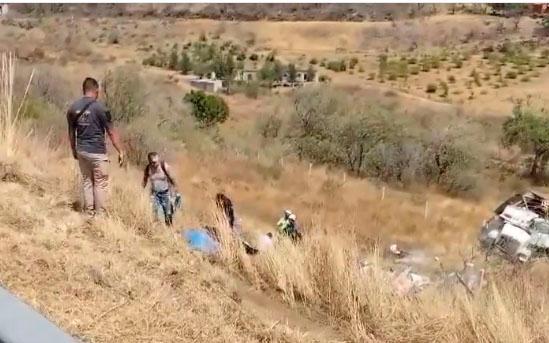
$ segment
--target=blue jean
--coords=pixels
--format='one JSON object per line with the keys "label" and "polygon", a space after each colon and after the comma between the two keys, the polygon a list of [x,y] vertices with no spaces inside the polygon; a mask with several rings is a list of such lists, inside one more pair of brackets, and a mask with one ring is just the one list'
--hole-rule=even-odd
{"label": "blue jean", "polygon": [[172,223],[172,216],[173,216],[171,203],[170,202],[170,194],[168,190],[164,191],[154,192],[151,195],[153,207],[153,212],[155,216],[156,220],[159,220],[161,216],[164,217],[165,224],[170,226]]}

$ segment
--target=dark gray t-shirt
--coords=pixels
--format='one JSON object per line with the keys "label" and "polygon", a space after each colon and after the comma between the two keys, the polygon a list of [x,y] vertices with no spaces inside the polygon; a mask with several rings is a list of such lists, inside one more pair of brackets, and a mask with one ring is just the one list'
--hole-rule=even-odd
{"label": "dark gray t-shirt", "polygon": [[[102,154],[106,153],[105,134],[105,130],[112,128],[112,121],[110,111],[101,103],[90,97],[83,97],[72,104],[67,113],[67,120],[69,127],[75,130],[76,140],[76,152],[98,153]],[[84,108],[84,113],[81,113]]]}

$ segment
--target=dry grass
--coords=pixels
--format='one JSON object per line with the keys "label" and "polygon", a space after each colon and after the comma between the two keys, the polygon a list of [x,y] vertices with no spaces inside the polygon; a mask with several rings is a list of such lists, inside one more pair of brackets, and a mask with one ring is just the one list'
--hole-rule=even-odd
{"label": "dry grass", "polygon": [[234,251],[234,245],[225,245],[223,254],[224,260],[233,266],[238,265],[242,273],[258,284],[280,291],[284,300],[291,306],[299,304],[323,313],[333,325],[339,327],[342,334],[355,342],[377,341],[392,342],[544,342],[548,340],[546,307],[549,303],[549,290],[544,277],[537,279],[531,276],[528,270],[519,270],[491,275],[490,286],[472,298],[458,285],[429,289],[416,297],[399,297],[393,294],[388,276],[381,272],[384,262],[374,250],[369,257],[374,267],[367,271],[361,271],[357,263],[361,254],[353,239],[344,239],[330,235],[316,234],[308,237],[299,247],[285,241],[279,241],[275,250],[253,259]]}
{"label": "dry grass", "polygon": [[[491,198],[472,203],[448,198],[421,190],[422,196],[388,190],[382,202],[380,189],[367,182],[350,178],[343,182],[342,175],[314,167],[309,177],[306,167],[288,160],[278,179],[268,177],[255,161],[227,156],[207,156],[181,155],[174,165],[178,166],[183,192],[190,204],[187,212],[176,221],[190,227],[213,219],[208,214],[211,202],[206,195],[222,189],[233,198],[249,229],[267,232],[281,208],[294,207],[307,228],[307,238],[300,248],[282,240],[276,251],[251,259],[226,235],[220,263],[211,264],[187,250],[175,232],[153,225],[148,200],[138,186],[139,173],[136,169],[113,170],[111,217],[89,224],[70,208],[74,200],[78,172],[65,147],[47,151],[43,140],[33,136],[17,141],[18,134],[1,148],[17,146],[13,159],[1,161],[14,178],[7,178],[0,189],[3,202],[0,208],[0,283],[26,300],[68,331],[86,341],[98,342],[247,341],[308,341],[312,338],[301,333],[300,326],[277,325],[246,310],[234,273],[268,292],[278,291],[282,300],[297,311],[306,310],[304,317],[319,313],[321,323],[313,331],[328,323],[341,328],[318,341],[346,338],[351,341],[404,342],[544,342],[549,340],[547,308],[549,291],[545,274],[538,280],[528,275],[527,271],[491,276],[491,285],[473,300],[461,290],[430,290],[416,298],[400,298],[393,295],[385,277],[377,268],[365,275],[358,269],[357,260],[364,255],[362,247],[368,237],[418,242],[447,255],[455,254],[471,245],[479,223],[490,211]],[[347,34],[348,28],[338,28],[330,40],[310,36],[319,26],[312,22],[304,31],[303,46],[314,38],[320,51],[339,45],[340,35]],[[277,31],[260,22],[264,31],[256,40],[266,43]],[[373,251],[374,266],[385,262]],[[362,26],[358,23],[352,34],[361,36]],[[241,23],[227,29],[240,34]],[[285,24],[284,30],[294,33],[294,24]],[[12,100],[9,96],[1,98],[3,108]],[[429,217],[424,217],[425,201],[429,203]],[[291,47],[278,38],[281,50]]]}

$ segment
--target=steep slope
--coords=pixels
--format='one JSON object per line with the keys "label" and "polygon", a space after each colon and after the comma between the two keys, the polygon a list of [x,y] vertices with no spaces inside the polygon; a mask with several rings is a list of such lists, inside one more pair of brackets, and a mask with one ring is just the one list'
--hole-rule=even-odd
{"label": "steep slope", "polygon": [[[46,152],[32,161],[25,157],[14,163],[2,162],[0,196],[0,284],[26,301],[71,334],[87,342],[164,342],[187,341],[227,342],[284,341],[310,341],[307,336],[284,324],[284,317],[278,318],[280,325],[273,325],[270,318],[257,317],[240,304],[242,300],[236,291],[244,287],[244,283],[236,285],[227,273],[187,251],[175,234],[161,227],[154,227],[145,213],[140,220],[133,215],[141,210],[148,212],[148,206],[138,190],[116,181],[112,193],[116,202],[111,218],[88,222],[72,208],[75,164],[63,154]],[[117,172],[135,176],[133,170]],[[118,174],[115,180],[123,180]]]}

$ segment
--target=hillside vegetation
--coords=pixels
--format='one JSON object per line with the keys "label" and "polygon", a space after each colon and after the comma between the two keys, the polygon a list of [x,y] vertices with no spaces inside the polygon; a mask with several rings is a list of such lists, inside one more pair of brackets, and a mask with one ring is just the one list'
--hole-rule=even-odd
{"label": "hillside vegetation", "polygon": [[[18,14],[1,21],[0,50],[16,50],[17,70],[3,54],[0,100],[0,283],[46,315],[65,330],[86,342],[549,342],[549,288],[546,262],[517,267],[484,260],[475,245],[480,223],[492,214],[493,207],[510,193],[546,184],[549,140],[544,91],[549,76],[543,35],[528,43],[539,27],[532,18],[501,18],[461,14],[423,15],[381,22],[334,22],[214,21],[208,12],[225,10],[224,5],[110,6],[123,12],[120,19],[101,14],[105,7],[21,7]],[[70,102],[77,98],[85,75],[102,80],[105,101],[119,126],[129,162],[123,169],[111,164],[111,197],[108,216],[88,222],[78,211],[80,200],[78,167],[69,152],[64,114]],[[440,284],[414,296],[398,297],[385,270],[394,266],[383,249],[391,242],[424,252],[428,261],[420,270],[434,277],[461,268],[469,259],[487,270],[487,286],[471,295],[459,284]],[[280,240],[273,251],[250,257],[226,234],[227,224],[217,213],[212,200],[217,191],[230,196],[243,223],[245,237],[253,243],[259,234],[272,231],[283,209],[292,208],[304,228],[305,239],[299,246]],[[147,193],[139,187],[147,152],[158,151],[173,166],[185,202],[171,229],[153,221]],[[248,66],[268,75],[261,82],[233,83],[226,93],[191,92],[191,73],[216,71],[228,76]],[[222,228],[222,254],[212,259],[188,250],[180,230],[213,225]],[[305,5],[282,10],[282,17],[328,19],[333,15],[351,16],[374,5]],[[280,72],[280,66],[315,70],[323,81],[298,88],[274,88],[268,77]],[[272,18],[278,6],[233,8],[222,17]],[[418,5],[395,6],[400,15]],[[209,17],[207,20],[179,20],[175,17]],[[372,268],[360,268],[366,258]],[[80,18],[87,10],[97,15]],[[393,6],[375,7],[378,13]]]}

